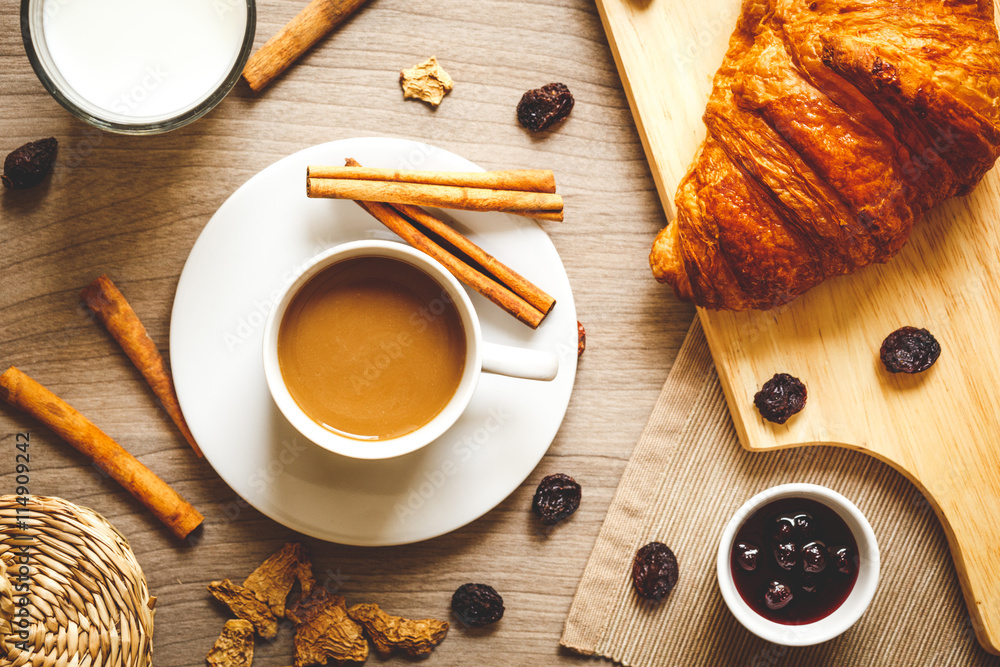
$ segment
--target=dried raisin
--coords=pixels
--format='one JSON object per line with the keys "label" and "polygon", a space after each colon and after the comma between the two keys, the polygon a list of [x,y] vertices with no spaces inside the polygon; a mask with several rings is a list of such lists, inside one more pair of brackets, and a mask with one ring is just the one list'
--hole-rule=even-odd
{"label": "dried raisin", "polygon": [[479,627],[489,625],[498,621],[503,617],[505,609],[502,598],[493,587],[483,584],[468,583],[459,587],[453,595],[451,603],[453,612],[464,623],[470,626]]}
{"label": "dried raisin", "polygon": [[940,355],[941,349],[940,344],[928,330],[909,326],[905,326],[893,332],[883,341],[880,351],[880,358],[888,372],[913,374],[925,371],[933,365]]}
{"label": "dried raisin", "polygon": [[532,509],[544,525],[553,525],[573,514],[578,509],[581,499],[582,491],[581,487],[573,478],[563,474],[554,474],[545,477],[540,481],[533,498]]}
{"label": "dried raisin", "polygon": [[561,83],[551,83],[540,88],[527,91],[523,95],[517,107],[517,115],[519,123],[524,127],[533,132],[538,132],[546,129],[552,125],[568,116],[574,105],[574,98],[567,86]]}
{"label": "dried raisin", "polygon": [[849,575],[853,574],[858,568],[859,558],[850,547],[838,547],[833,552],[833,558],[834,564],[838,572],[842,574]]}
{"label": "dried raisin", "polygon": [[637,551],[633,562],[632,573],[632,580],[636,593],[643,598],[658,601],[667,596],[677,583],[679,571],[676,557],[670,548],[663,543],[654,541],[644,546]]}
{"label": "dried raisin", "polygon": [[768,609],[776,611],[785,607],[793,600],[793,593],[791,588],[785,583],[778,581],[770,581],[765,591],[765,603]]}
{"label": "dried raisin", "polygon": [[774,553],[774,557],[778,565],[785,570],[792,570],[798,563],[799,557],[798,546],[792,542],[780,543],[775,546]]}
{"label": "dried raisin", "polygon": [[755,545],[748,543],[740,542],[735,546],[736,555],[736,559],[740,567],[746,571],[751,572],[756,570],[760,551]]}
{"label": "dried raisin", "polygon": [[812,537],[815,531],[815,524],[813,516],[807,512],[802,512],[791,518],[794,524],[794,537],[801,541],[805,541]]}
{"label": "dried raisin", "polygon": [[802,410],[806,402],[807,392],[805,385],[798,379],[786,373],[778,373],[765,383],[760,391],[755,394],[754,403],[763,418],[775,423],[783,424],[793,415]]}
{"label": "dried raisin", "polygon": [[582,356],[586,348],[586,332],[584,327],[580,321],[578,321],[578,359]]}
{"label": "dried raisin", "polygon": [[0,178],[4,186],[13,189],[27,189],[39,184],[51,170],[55,161],[58,142],[53,136],[23,145],[8,154],[4,162],[4,173]]}
{"label": "dried raisin", "polygon": [[818,541],[809,543],[802,547],[800,554],[804,571],[813,574],[818,574],[823,572],[827,566],[828,552],[824,543]]}

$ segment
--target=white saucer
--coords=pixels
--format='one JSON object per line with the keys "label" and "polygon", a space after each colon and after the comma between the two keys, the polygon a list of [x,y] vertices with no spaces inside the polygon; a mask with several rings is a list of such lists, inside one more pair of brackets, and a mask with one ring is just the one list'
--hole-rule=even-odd
{"label": "white saucer", "polygon": [[556,298],[558,304],[535,332],[474,292],[469,292],[482,323],[485,340],[558,352],[561,370],[551,383],[484,375],[466,412],[444,436],[417,452],[390,460],[355,460],[330,453],[306,440],[288,424],[271,399],[262,371],[262,331],[266,314],[279,293],[309,258],[334,245],[363,238],[399,239],[352,202],[308,199],[304,191],[307,164],[336,165],[353,156],[366,166],[479,172],[481,168],[447,151],[411,141],[367,137],[318,145],[283,159],[251,178],[219,208],[194,245],[179,281],[171,319],[170,352],[174,380],[184,415],[207,460],[233,489],[258,511],[297,531],[328,541],[367,546],[411,543],[444,534],[471,522],[497,505],[522,483],[546,452],[564,417],[576,375],[577,319],[570,285],[557,251],[543,230],[531,219],[495,213],[445,212],[470,238]]}

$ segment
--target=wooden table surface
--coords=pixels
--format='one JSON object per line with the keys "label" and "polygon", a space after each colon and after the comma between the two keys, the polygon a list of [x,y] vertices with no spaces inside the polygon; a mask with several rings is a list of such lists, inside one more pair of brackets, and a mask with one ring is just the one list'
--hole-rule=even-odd
{"label": "wooden table surface", "polygon": [[[180,491],[207,517],[203,535],[195,546],[182,545],[139,504],[39,423],[0,405],[0,493],[14,492],[15,433],[31,432],[31,493],[63,497],[101,512],[128,537],[158,600],[154,641],[157,666],[200,665],[228,615],[205,591],[208,581],[229,577],[240,580],[286,540],[302,540],[311,549],[320,581],[355,602],[375,601],[394,614],[449,619],[450,594],[463,582],[489,582],[503,594],[506,618],[485,632],[453,629],[427,664],[549,665],[587,662],[557,647],[565,615],[617,483],[694,313],[652,280],[646,261],[650,243],[665,221],[597,11],[588,0],[480,0],[473,2],[373,0],[258,98],[242,82],[212,113],[182,130],[153,138],[104,134],[74,119],[43,90],[23,53],[16,2],[0,4],[0,154],[47,135],[60,139],[59,159],[53,176],[35,190],[0,194],[0,366],[15,365],[70,402]],[[191,247],[215,210],[248,178],[283,156],[318,143],[357,136],[407,137],[441,146],[488,168],[553,168],[566,203],[566,223],[544,223],[565,264],[588,339],[567,416],[547,456],[514,494],[487,515],[458,531],[423,543],[389,548],[347,547],[304,538],[245,506],[205,461],[195,458],[132,365],[103,328],[89,318],[77,293],[102,272],[115,279],[167,357],[170,313],[177,281]],[[523,91],[554,81],[566,82],[577,99],[571,118],[555,131],[535,136],[517,126],[514,109]],[[565,471],[583,484],[584,500],[574,518],[543,532],[530,515],[530,498],[541,476]],[[457,83],[438,110],[402,98],[397,72],[435,54]],[[302,8],[302,0],[258,0],[257,46]],[[276,666],[291,663],[291,634],[285,630],[273,644],[258,640],[256,665]],[[376,664],[410,664],[406,659],[372,660]]]}

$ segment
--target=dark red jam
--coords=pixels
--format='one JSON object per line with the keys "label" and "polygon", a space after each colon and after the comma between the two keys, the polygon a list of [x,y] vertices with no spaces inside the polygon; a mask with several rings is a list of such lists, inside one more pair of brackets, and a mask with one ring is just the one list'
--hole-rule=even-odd
{"label": "dark red jam", "polygon": [[846,600],[856,582],[859,564],[857,544],[848,526],[836,512],[820,502],[803,498],[783,498],[765,505],[747,519],[737,533],[731,555],[731,566],[736,587],[744,601],[756,612],[768,620],[787,625],[800,625],[815,622],[831,614]]}

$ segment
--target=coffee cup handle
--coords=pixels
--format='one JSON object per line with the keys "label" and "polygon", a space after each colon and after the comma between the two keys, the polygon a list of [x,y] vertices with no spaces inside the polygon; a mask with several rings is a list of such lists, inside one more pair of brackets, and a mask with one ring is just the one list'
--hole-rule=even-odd
{"label": "coffee cup handle", "polygon": [[483,372],[531,380],[549,381],[555,378],[558,372],[559,364],[558,356],[552,353],[496,344],[483,341],[481,345],[482,355],[482,368]]}

